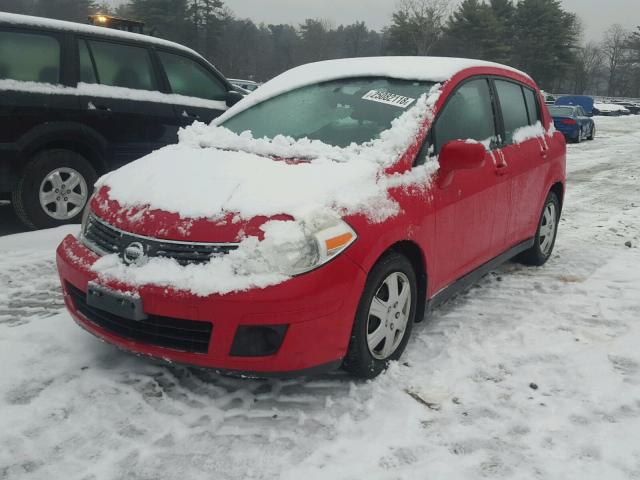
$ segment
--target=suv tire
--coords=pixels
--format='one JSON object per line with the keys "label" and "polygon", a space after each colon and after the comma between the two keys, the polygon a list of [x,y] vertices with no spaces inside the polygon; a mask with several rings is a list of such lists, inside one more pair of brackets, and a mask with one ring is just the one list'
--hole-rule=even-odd
{"label": "suv tire", "polygon": [[[19,219],[27,226],[33,229],[54,227],[79,221],[85,206],[93,191],[93,187],[97,179],[96,171],[88,161],[78,153],[64,149],[53,149],[40,152],[33,156],[23,171],[12,193],[12,205]],[[43,204],[48,200],[52,200],[47,205]],[[71,184],[64,184],[68,180]]]}
{"label": "suv tire", "polygon": [[[399,359],[405,348],[411,333],[415,318],[417,303],[417,282],[413,266],[407,258],[395,252],[388,252],[376,263],[369,274],[357,309],[348,350],[342,368],[355,377],[364,378],[374,378],[385,369],[390,361]],[[376,307],[382,308],[381,319],[372,312]],[[395,283],[398,288],[395,294],[388,288]],[[377,337],[376,332],[380,335],[389,332],[387,336]],[[387,345],[390,338],[394,339]]]}

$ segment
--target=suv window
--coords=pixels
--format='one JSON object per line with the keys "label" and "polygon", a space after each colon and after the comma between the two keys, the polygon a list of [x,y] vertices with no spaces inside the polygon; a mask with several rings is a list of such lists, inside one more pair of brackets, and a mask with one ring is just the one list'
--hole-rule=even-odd
{"label": "suv window", "polygon": [[[142,90],[157,90],[157,85],[153,73],[153,69],[149,52],[146,47],[139,47],[100,41],[89,40],[88,44],[95,64],[94,76],[85,74],[83,81],[111,86]],[[81,68],[88,68],[86,54]],[[80,51],[82,63],[82,46]]]}
{"label": "suv window", "polygon": [[522,89],[520,85],[509,81],[495,80],[495,84],[501,107],[506,137],[505,140],[507,144],[513,143],[513,135],[516,130],[522,127],[529,125],[529,120],[525,100]]}
{"label": "suv window", "polygon": [[487,79],[477,79],[463,83],[449,99],[437,120],[432,132],[434,149],[435,154],[439,154],[442,146],[450,141],[458,139],[462,140],[471,139],[479,141],[493,140],[496,136],[495,124],[491,96]]}
{"label": "suv window", "polygon": [[11,31],[0,31],[0,79],[8,79],[56,84],[60,79],[60,44],[55,37],[44,34],[26,33]]}
{"label": "suv window", "polygon": [[225,100],[227,93],[227,88],[217,78],[201,65],[197,62],[184,56],[165,52],[158,52],[159,57],[164,67],[172,92],[181,95],[212,100]]}
{"label": "suv window", "polygon": [[540,119],[537,101],[536,100],[536,93],[532,90],[528,88],[524,87],[523,89],[528,112],[529,116],[529,125],[535,125]]}

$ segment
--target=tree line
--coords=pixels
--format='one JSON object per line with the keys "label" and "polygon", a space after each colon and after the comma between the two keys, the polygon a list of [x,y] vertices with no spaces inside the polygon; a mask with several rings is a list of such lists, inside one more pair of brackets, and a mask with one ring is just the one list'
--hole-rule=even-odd
{"label": "tree line", "polygon": [[527,72],[546,90],[598,95],[640,97],[640,27],[631,33],[617,24],[608,29],[600,42],[582,42],[582,27],[577,15],[562,8],[559,0],[465,0],[460,3],[449,0],[399,0],[387,26],[379,30],[369,28],[364,21],[338,26],[325,19],[307,19],[300,25],[256,23],[249,19],[238,18],[221,0],[128,0],[117,8],[92,0],[0,0],[0,10],[84,22],[89,13],[108,13],[145,22],[147,33],[187,45],[200,52],[228,76],[264,81],[290,68],[307,62],[346,57],[389,55],[432,55],[468,57],[508,64]]}

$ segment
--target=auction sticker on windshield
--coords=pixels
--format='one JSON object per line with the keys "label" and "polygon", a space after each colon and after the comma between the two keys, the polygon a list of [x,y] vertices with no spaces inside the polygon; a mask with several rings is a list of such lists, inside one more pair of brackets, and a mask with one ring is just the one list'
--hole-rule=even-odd
{"label": "auction sticker on windshield", "polygon": [[416,100],[413,98],[407,97],[383,91],[371,90],[363,96],[362,99],[392,105],[403,108],[407,107]]}

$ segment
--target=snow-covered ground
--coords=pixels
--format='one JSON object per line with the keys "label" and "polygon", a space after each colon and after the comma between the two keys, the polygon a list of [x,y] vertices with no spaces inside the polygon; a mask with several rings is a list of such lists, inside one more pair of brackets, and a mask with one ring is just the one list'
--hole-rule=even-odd
{"label": "snow-covered ground", "polygon": [[493,272],[472,289],[435,311],[427,322],[418,324],[403,360],[373,382],[355,382],[341,373],[308,379],[255,381],[227,378],[206,371],[161,364],[120,351],[92,337],[75,325],[63,308],[53,261],[53,249],[65,233],[78,227],[0,237],[0,479],[364,479],[477,479],[481,478],[554,479],[640,479],[640,187],[640,117],[597,118],[597,140],[569,146],[569,187],[555,254],[544,268],[527,268],[511,263]]}

